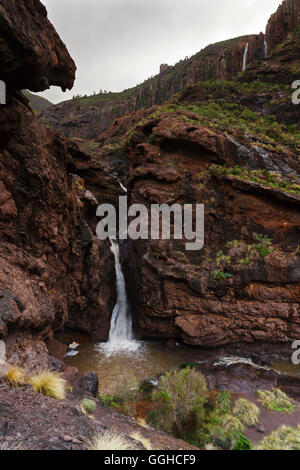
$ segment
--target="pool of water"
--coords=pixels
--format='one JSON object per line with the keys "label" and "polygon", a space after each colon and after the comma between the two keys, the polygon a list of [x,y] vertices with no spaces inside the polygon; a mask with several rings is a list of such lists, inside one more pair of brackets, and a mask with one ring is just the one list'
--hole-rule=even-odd
{"label": "pool of water", "polygon": [[281,373],[279,374],[300,378],[300,365],[294,365],[290,362],[283,362],[281,363],[274,363],[273,362],[272,367],[275,371]]}
{"label": "pool of water", "polygon": [[81,373],[86,373],[92,371],[97,372],[99,379],[99,393],[108,393],[113,392],[122,379],[128,374],[133,375],[139,383],[146,379],[151,379],[158,375],[166,371],[177,367],[183,363],[190,362],[190,355],[194,349],[187,347],[182,347],[176,350],[168,350],[163,342],[139,342],[139,347],[120,351],[121,352],[111,351],[107,352],[103,344],[97,343],[93,344],[89,343],[80,345],[77,349],[79,352],[77,356],[65,358],[65,363],[78,368]]}

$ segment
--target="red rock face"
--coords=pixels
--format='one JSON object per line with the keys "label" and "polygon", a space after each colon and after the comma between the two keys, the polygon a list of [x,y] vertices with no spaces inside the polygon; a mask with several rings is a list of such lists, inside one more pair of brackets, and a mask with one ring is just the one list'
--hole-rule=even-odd
{"label": "red rock face", "polygon": [[29,89],[33,91],[42,91],[53,85],[60,86],[64,91],[73,87],[75,76],[76,67],[65,46],[47,18],[47,11],[39,0],[1,0],[0,5],[0,65],[0,79],[5,81],[12,89]]}
{"label": "red rock face", "polygon": [[[129,293],[136,328],[147,337],[180,339],[192,345],[204,347],[215,347],[238,342],[251,343],[282,343],[290,346],[290,341],[300,336],[300,259],[295,253],[299,240],[300,198],[259,184],[232,177],[206,177],[210,165],[214,163],[231,166],[249,164],[264,169],[266,164],[244,139],[244,151],[247,147],[249,152],[243,152],[238,141],[194,123],[188,122],[175,113],[162,115],[156,119],[143,122],[131,144],[131,178],[129,183],[131,203],[146,204],[170,204],[205,203],[205,244],[203,250],[198,252],[185,251],[184,241],[170,240],[129,242],[127,258]],[[256,253],[253,259],[245,262],[250,244],[255,244],[256,235],[262,233],[271,237],[274,251],[266,256]],[[215,270],[227,271],[231,275],[226,279],[213,279]],[[284,156],[279,160],[275,152],[268,153],[275,166],[284,162]],[[218,262],[219,250],[223,251],[222,260]],[[294,160],[287,155],[286,165]],[[151,145],[147,137],[150,133],[153,137]]]}
{"label": "red rock face", "polygon": [[276,13],[272,15],[268,23],[266,30],[266,38],[268,45],[271,49],[275,47],[287,39],[289,34],[293,32],[300,23],[300,0],[285,0],[279,7]]}
{"label": "red rock face", "polygon": [[[93,338],[106,340],[109,330],[111,312],[115,301],[114,280],[114,259],[109,250],[109,244],[99,242],[95,235],[97,199],[89,189],[86,181],[73,173],[89,166],[89,157],[79,150],[77,146],[39,123],[32,112],[25,97],[15,89],[27,86],[33,90],[44,89],[51,83],[65,88],[73,85],[75,66],[67,51],[47,18],[45,8],[36,0],[20,2],[12,1],[0,3],[0,70],[8,85],[7,105],[0,107],[0,337],[5,339],[9,358],[31,369],[48,365],[47,350],[43,340],[62,330],[65,326],[85,331]],[[98,180],[107,181],[107,177],[101,175],[102,170],[99,166],[94,170],[99,176],[91,181],[96,192]],[[99,185],[98,190],[105,198],[105,190]]]}

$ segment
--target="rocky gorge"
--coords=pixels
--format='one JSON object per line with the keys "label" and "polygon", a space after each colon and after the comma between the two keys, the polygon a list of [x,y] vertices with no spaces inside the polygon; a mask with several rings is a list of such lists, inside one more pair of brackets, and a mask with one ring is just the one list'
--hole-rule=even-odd
{"label": "rocky gorge", "polygon": [[[186,252],[183,240],[129,240],[121,246],[122,261],[135,332],[138,338],[161,339],[173,348],[179,342],[207,351],[243,352],[244,356],[267,361],[291,358],[291,344],[300,338],[300,161],[300,108],[291,102],[291,83],[300,77],[300,0],[285,0],[268,22],[265,34],[246,36],[213,45],[172,67],[162,65],[160,74],[141,85],[120,94],[108,94],[79,98],[50,107],[36,116],[22,90],[42,91],[53,85],[69,90],[73,86],[76,66],[48,18],[46,10],[39,0],[0,0],[0,77],[7,85],[7,104],[0,107],[0,339],[6,347],[0,366],[0,379],[7,373],[5,362],[20,365],[28,374],[45,368],[61,372],[74,390],[61,405],[33,393],[28,385],[18,395],[5,384],[0,386],[0,439],[9,442],[17,433],[26,435],[20,445],[27,447],[32,440],[25,430],[33,418],[29,412],[23,416],[18,400],[21,395],[26,411],[33,399],[35,414],[41,406],[68,417],[67,424],[57,436],[55,420],[50,423],[51,440],[44,435],[34,442],[33,448],[85,448],[87,442],[76,434],[77,422],[81,437],[118,425],[128,433],[141,430],[138,424],[100,405],[94,423],[78,407],[79,399],[97,394],[87,379],[61,362],[67,349],[62,339],[66,331],[85,334],[89,341],[104,341],[108,339],[112,311],[116,301],[115,264],[109,241],[100,241],[96,235],[96,209],[100,203],[118,204],[121,183],[127,187],[129,204],[205,204],[205,243],[202,251]],[[143,432],[151,436],[158,448],[192,448],[154,429]],[[297,384],[281,383],[297,399]],[[222,390],[219,379],[212,378],[210,388]],[[278,379],[268,378],[266,388],[278,385]],[[42,423],[37,423],[31,433],[41,434]],[[233,392],[253,394],[246,386]],[[247,67],[241,71],[247,45]],[[246,377],[252,373],[239,370],[238,377]],[[16,414],[15,427],[9,423]],[[210,366],[202,374],[209,376]]]}

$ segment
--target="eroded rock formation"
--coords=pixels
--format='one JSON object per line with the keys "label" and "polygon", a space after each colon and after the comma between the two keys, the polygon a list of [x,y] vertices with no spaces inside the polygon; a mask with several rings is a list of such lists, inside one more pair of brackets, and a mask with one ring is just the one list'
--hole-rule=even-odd
{"label": "eroded rock formation", "polygon": [[[28,87],[32,90],[42,90],[51,85],[58,85],[64,88],[71,88],[74,80],[75,66],[67,51],[47,18],[46,10],[38,0],[23,1],[0,2],[0,78],[7,82],[7,105],[0,106],[0,337],[6,340],[8,357],[32,369],[47,363],[47,350],[43,341],[65,326],[81,329],[100,339],[106,339],[109,329],[110,316],[114,303],[114,263],[108,244],[100,244],[93,232],[96,224],[95,212],[98,202],[95,195],[90,192],[84,179],[74,174],[78,168],[83,168],[89,164],[89,157],[79,150],[76,145],[57,135],[38,121],[29,106],[28,101],[18,90]],[[105,192],[99,184],[97,197],[105,197]],[[101,174],[102,170],[98,167],[98,181],[108,181]],[[97,181],[92,182],[97,191]]]}
{"label": "eroded rock formation", "polygon": [[266,38],[268,46],[272,49],[282,43],[300,24],[300,0],[285,0],[278,8],[278,10],[271,17],[268,23],[266,30]]}

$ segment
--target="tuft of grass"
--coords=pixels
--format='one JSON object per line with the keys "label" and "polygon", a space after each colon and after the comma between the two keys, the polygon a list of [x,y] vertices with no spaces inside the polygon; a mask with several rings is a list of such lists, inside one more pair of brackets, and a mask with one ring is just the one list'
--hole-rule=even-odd
{"label": "tuft of grass", "polygon": [[0,451],[18,451],[23,449],[20,449],[19,444],[15,443],[7,442],[3,442],[5,443],[0,444]]}
{"label": "tuft of grass", "polygon": [[244,425],[249,426],[256,426],[259,422],[260,409],[253,403],[247,400],[243,399],[239,399],[235,404],[233,408],[233,415],[239,419]]}
{"label": "tuft of grass", "polygon": [[259,402],[267,409],[271,411],[283,412],[288,414],[293,412],[295,409],[295,405],[292,403],[290,398],[283,392],[279,389],[274,389],[271,391],[267,391],[269,390],[264,391],[258,390],[257,394]]}
{"label": "tuft of grass", "polygon": [[283,426],[277,430],[273,432],[268,436],[267,436],[255,446],[254,450],[287,450],[285,451],[292,450],[300,450],[300,425],[295,429],[287,426]]}
{"label": "tuft of grass", "polygon": [[243,433],[245,429],[244,425],[237,417],[230,415],[225,415],[222,421],[222,424],[225,430],[226,431],[230,433],[231,432],[238,432]]}
{"label": "tuft of grass", "polygon": [[139,432],[135,432],[130,435],[130,436],[132,439],[141,443],[145,449],[149,451],[154,449],[153,448],[151,442],[140,433]]}
{"label": "tuft of grass", "polygon": [[96,405],[95,401],[86,398],[81,401],[81,406],[84,411],[88,413],[93,413],[95,410],[97,405]]}
{"label": "tuft of grass", "polygon": [[61,377],[59,373],[47,371],[43,371],[33,376],[29,379],[29,383],[31,384],[34,391],[38,393],[42,393],[43,395],[51,397],[56,399],[61,400],[65,399],[66,395],[66,387],[67,383],[66,380]]}
{"label": "tuft of grass", "polygon": [[119,434],[115,431],[113,432],[107,431],[102,434],[95,436],[91,444],[90,450],[95,451],[107,451],[112,450],[117,451],[136,450],[136,446],[133,443],[129,442],[123,434]]}
{"label": "tuft of grass", "polygon": [[26,383],[24,371],[18,366],[16,365],[12,365],[7,373],[5,377],[11,386],[16,387],[22,385]]}

